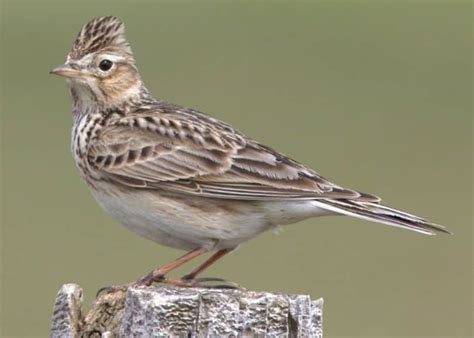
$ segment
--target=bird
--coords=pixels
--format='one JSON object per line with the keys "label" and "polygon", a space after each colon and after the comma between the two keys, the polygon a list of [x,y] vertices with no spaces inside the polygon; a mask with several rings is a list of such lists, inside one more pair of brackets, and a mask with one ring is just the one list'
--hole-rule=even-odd
{"label": "bird", "polygon": [[[267,146],[245,135],[223,121],[194,109],[175,104],[153,96],[143,83],[122,22],[114,16],[101,16],[93,19],[81,28],[64,63],[49,72],[66,78],[72,102],[72,124],[71,151],[80,175],[89,187],[98,204],[116,220],[135,233],[159,244],[186,251],[184,255],[155,269],[133,282],[120,287],[145,286],[161,282],[183,287],[206,286],[209,281],[222,280],[197,277],[208,267],[241,244],[268,230],[309,218],[327,215],[345,215],[430,235],[438,233],[451,233],[448,229],[425,219],[381,204],[381,199],[375,195],[340,186],[330,181],[314,170]],[[205,253],[211,254],[208,259],[181,278],[169,278],[167,273]]]}

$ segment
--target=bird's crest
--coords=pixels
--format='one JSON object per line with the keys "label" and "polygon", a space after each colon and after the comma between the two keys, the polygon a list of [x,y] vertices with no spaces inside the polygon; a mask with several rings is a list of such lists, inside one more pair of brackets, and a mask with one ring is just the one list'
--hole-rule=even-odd
{"label": "bird's crest", "polygon": [[93,53],[106,48],[118,50],[131,56],[132,52],[130,47],[124,35],[125,31],[124,26],[115,16],[104,16],[95,18],[83,26],[74,42],[71,50],[68,55],[69,58],[78,59],[88,54]]}

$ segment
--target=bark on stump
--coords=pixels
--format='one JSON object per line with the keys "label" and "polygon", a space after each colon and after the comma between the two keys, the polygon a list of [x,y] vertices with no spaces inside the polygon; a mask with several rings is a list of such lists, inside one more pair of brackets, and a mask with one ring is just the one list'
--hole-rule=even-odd
{"label": "bark on stump", "polygon": [[126,292],[120,292],[102,295],[94,301],[93,307],[84,318],[82,314],[83,293],[81,288],[74,284],[65,284],[59,291],[54,305],[52,321],[51,337],[158,337],[222,337],[322,337],[322,299],[312,300],[306,295],[290,295],[275,293],[240,290],[161,287],[131,288]]}

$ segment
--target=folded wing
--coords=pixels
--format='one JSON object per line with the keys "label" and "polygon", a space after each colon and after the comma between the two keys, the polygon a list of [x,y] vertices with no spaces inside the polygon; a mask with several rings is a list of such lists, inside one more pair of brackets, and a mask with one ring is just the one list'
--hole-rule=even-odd
{"label": "folded wing", "polygon": [[185,193],[221,198],[254,200],[265,199],[305,199],[334,198],[357,199],[379,201],[377,197],[342,188],[328,181],[315,172],[279,153],[244,137],[225,124],[216,122],[206,115],[198,116],[166,111],[158,109],[151,114],[149,109],[146,113],[139,113],[117,119],[104,128],[90,146],[88,159],[90,164],[101,172],[106,178],[131,186],[152,189],[165,189]]}
{"label": "folded wing", "polygon": [[416,216],[379,204],[380,200],[377,196],[343,188],[330,182],[314,171],[275,151],[243,136],[226,124],[196,111],[172,109],[168,111],[161,107],[148,109],[111,121],[92,142],[88,154],[89,164],[99,171],[105,179],[134,188],[143,189],[158,189],[206,197],[240,200],[312,200],[316,206],[338,214],[342,214],[399,227],[427,234],[438,232],[450,232],[443,227]]}

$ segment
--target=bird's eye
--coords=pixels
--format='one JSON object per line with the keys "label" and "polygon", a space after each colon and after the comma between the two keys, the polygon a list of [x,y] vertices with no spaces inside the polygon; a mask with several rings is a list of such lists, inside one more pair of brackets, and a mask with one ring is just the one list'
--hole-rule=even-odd
{"label": "bird's eye", "polygon": [[107,71],[111,69],[113,64],[113,62],[107,59],[103,59],[99,64],[99,68],[103,71]]}

